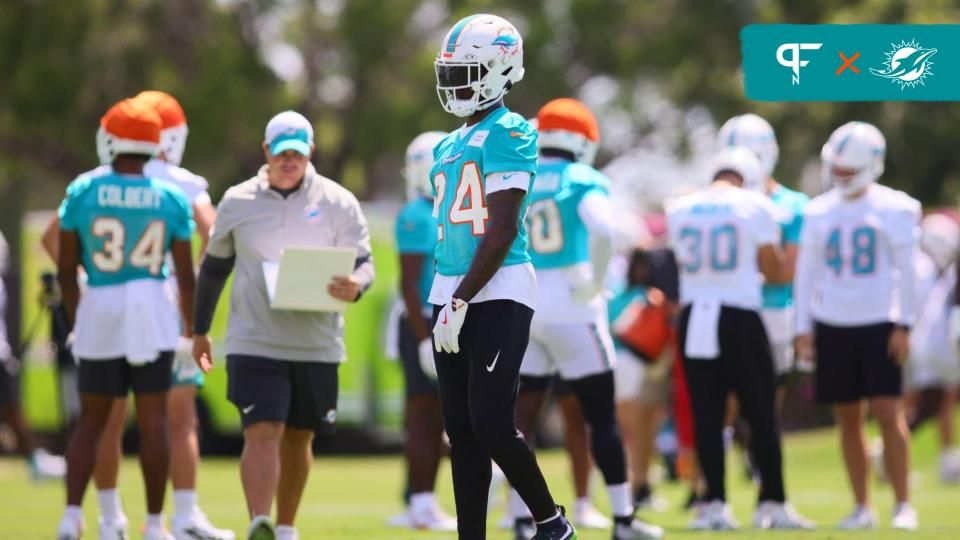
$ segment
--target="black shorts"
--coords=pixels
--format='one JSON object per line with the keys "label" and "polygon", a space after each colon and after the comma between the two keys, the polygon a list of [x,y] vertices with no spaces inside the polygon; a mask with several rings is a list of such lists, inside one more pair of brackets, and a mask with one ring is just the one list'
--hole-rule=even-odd
{"label": "black shorts", "polygon": [[5,361],[0,359],[0,409],[13,405],[18,404],[20,400],[19,391],[19,374],[14,372],[16,364],[14,360]]}
{"label": "black shorts", "polygon": [[816,359],[816,400],[825,404],[854,402],[867,398],[888,396],[895,397],[902,395],[902,369],[888,353],[888,342],[894,323],[885,323],[853,327],[839,327],[816,323],[814,332]]}
{"label": "black shorts", "polygon": [[259,422],[278,422],[294,428],[311,430],[323,433],[333,433],[335,426],[338,389],[338,364],[316,362],[288,361],[249,355],[227,355],[228,398],[239,410],[244,428]]}
{"label": "black shorts", "polygon": [[172,381],[173,351],[163,351],[156,360],[147,364],[136,366],[129,364],[125,357],[105,360],[96,360],[80,359],[78,370],[78,386],[80,393],[125,397],[131,391],[135,394],[160,393],[169,391]]}
{"label": "black shorts", "polygon": [[[423,372],[419,359],[419,342],[414,334],[406,316],[399,319],[399,351],[404,374],[405,394],[407,398],[419,395],[428,395],[439,396],[439,391],[437,382],[429,377]],[[425,318],[430,328],[430,320]]]}

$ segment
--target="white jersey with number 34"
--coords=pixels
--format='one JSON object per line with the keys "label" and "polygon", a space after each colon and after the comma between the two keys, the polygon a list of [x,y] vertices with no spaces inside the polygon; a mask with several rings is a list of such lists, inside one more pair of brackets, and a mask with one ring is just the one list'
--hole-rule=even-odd
{"label": "white jersey with number 34", "polygon": [[780,227],[776,219],[777,210],[769,199],[762,194],[721,184],[676,199],[669,204],[667,210],[669,241],[674,251],[680,272],[680,295],[682,304],[688,304],[698,299],[718,300],[724,305],[748,309],[759,309],[761,305],[761,282],[757,260],[761,246],[779,243]]}

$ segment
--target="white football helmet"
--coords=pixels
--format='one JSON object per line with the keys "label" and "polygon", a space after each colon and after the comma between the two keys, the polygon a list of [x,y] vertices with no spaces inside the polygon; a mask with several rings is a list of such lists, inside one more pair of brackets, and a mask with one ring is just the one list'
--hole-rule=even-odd
{"label": "white football helmet", "polygon": [[105,129],[101,124],[96,132],[96,147],[99,163],[102,165],[108,165],[112,164],[115,155],[113,147],[113,138]]}
{"label": "white football helmet", "polygon": [[[872,183],[878,180],[884,171],[884,162],[886,146],[885,139],[881,132],[874,126],[864,122],[854,121],[843,125],[834,131],[824,146],[821,153],[822,167],[822,179],[825,189],[836,188],[845,198],[858,193]],[[833,167],[852,169],[854,174],[838,176],[833,173]]]}
{"label": "white football helmet", "polygon": [[763,166],[766,176],[771,176],[778,161],[779,149],[774,130],[766,120],[755,114],[746,114],[733,117],[726,121],[720,129],[717,138],[719,147],[738,146],[743,146],[754,152]]}
{"label": "white football helmet", "polygon": [[921,221],[921,248],[933,261],[941,272],[945,271],[957,258],[960,253],[960,224],[946,215],[940,214],[930,214]]}
{"label": "white football helmet", "polygon": [[433,188],[430,173],[434,163],[433,156],[433,148],[448,134],[438,131],[429,131],[421,134],[414,138],[407,148],[405,158],[405,166],[403,170],[403,176],[406,181],[407,193],[408,198],[424,197],[433,198]]}
{"label": "white football helmet", "polygon": [[764,192],[766,177],[763,166],[755,154],[745,146],[729,146],[723,148],[714,156],[711,168],[711,180],[716,178],[722,172],[729,171],[737,174],[742,180],[742,188],[758,192]]}
{"label": "white football helmet", "polygon": [[438,96],[445,110],[459,117],[467,117],[499,101],[524,75],[522,39],[516,28],[502,17],[486,14],[470,15],[459,21],[445,36],[435,61]]}

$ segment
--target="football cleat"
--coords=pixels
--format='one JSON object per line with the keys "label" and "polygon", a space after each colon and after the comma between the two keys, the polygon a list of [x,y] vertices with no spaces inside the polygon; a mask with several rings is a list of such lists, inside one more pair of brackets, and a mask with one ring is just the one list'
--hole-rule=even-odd
{"label": "football cleat", "polygon": [[815,528],[814,523],[797,513],[790,503],[781,503],[766,501],[759,505],[754,514],[754,527],[760,529],[795,530],[811,530]]}
{"label": "football cleat", "polygon": [[908,503],[901,503],[896,506],[891,522],[892,529],[912,531],[917,530],[918,526],[918,516],[916,510]]}
{"label": "football cleat", "polygon": [[664,531],[661,527],[647,523],[641,520],[634,518],[629,524],[621,523],[615,523],[613,530],[613,540],[658,540],[664,536]]}
{"label": "football cleat", "polygon": [[246,540],[276,540],[276,533],[274,525],[269,517],[260,515],[262,516],[256,516],[251,522],[247,531]]}
{"label": "football cleat", "polygon": [[145,527],[143,534],[143,540],[175,540],[174,536],[162,526]]}
{"label": "football cleat", "polygon": [[82,535],[84,527],[82,521],[74,519],[69,516],[65,515],[62,519],[58,527],[56,539],[59,540],[79,540]]}
{"label": "football cleat", "polygon": [[433,505],[416,511],[411,508],[409,520],[410,519],[412,528],[424,530],[448,532],[452,532],[457,531],[457,519],[447,514],[437,505]]}
{"label": "football cleat", "polygon": [[234,540],[236,536],[231,530],[219,529],[212,525],[207,517],[199,508],[195,508],[191,515],[185,519],[181,519],[176,515],[172,521],[172,532],[175,540]]}
{"label": "football cleat", "polygon": [[122,512],[118,516],[113,519],[107,519],[102,516],[99,517],[98,524],[99,540],[130,540],[130,535],[128,529],[128,519]]}
{"label": "football cleat", "polygon": [[66,473],[66,464],[65,459],[61,456],[50,454],[46,450],[38,448],[30,454],[28,462],[32,479],[36,481],[49,480],[58,480],[63,478]]}
{"label": "football cleat", "polygon": [[583,529],[608,529],[612,524],[611,520],[605,516],[593,506],[589,500],[578,500],[574,506],[574,512],[573,521],[576,526]]}
{"label": "football cleat", "polygon": [[576,540],[578,535],[575,528],[565,516],[565,511],[564,507],[558,505],[559,516],[546,523],[537,524],[536,533],[530,540]]}
{"label": "football cleat", "polygon": [[868,507],[858,506],[854,511],[842,520],[840,522],[837,527],[842,530],[871,530],[876,528],[877,524],[877,518],[873,511]]}
{"label": "football cleat", "polygon": [[712,500],[714,501],[704,502],[697,507],[696,515],[687,528],[693,530],[735,530],[739,528],[739,523],[734,519],[730,506],[722,500]]}

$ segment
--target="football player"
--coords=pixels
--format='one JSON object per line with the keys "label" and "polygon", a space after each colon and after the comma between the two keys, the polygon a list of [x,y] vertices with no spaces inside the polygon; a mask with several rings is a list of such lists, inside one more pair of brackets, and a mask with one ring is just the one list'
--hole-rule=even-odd
{"label": "football player", "polygon": [[783,257],[780,245],[780,230],[774,205],[762,192],[766,175],[754,153],[743,147],[730,147],[720,150],[712,167],[712,184],[706,188],[671,201],[667,206],[668,234],[680,268],[681,313],[678,336],[695,422],[697,456],[706,482],[706,493],[690,526],[694,529],[734,529],[738,526],[726,501],[723,428],[727,397],[735,394],[742,414],[752,429],[751,446],[762,481],[753,523],[758,528],[807,529],[813,526],[787,503],[782,472],[782,455],[774,397],[774,367],[766,332],[759,312],[762,300],[758,273],[771,282],[782,272]]}
{"label": "football player", "polygon": [[718,134],[719,146],[744,146],[755,153],[763,168],[765,179],[762,189],[781,210],[777,217],[781,224],[781,245],[786,261],[781,275],[775,280],[764,283],[762,291],[763,299],[762,317],[764,321],[773,354],[778,382],[782,382],[794,366],[793,340],[794,336],[793,279],[804,206],[809,202],[809,196],[789,189],[777,182],[772,175],[777,163],[779,149],[773,128],[766,120],[754,113],[732,117],[722,126]]}
{"label": "football player", "polygon": [[[110,169],[82,175],[72,182],[59,212],[60,230],[58,269],[64,304],[74,328],[73,355],[77,358],[81,413],[67,452],[67,507],[57,533],[59,540],[79,539],[83,529],[82,498],[95,464],[96,448],[115,400],[134,391],[140,438],[140,459],[145,483],[148,514],[143,538],[169,540],[174,537],[165,530],[162,513],[169,460],[166,430],[166,404],[174,353],[180,333],[177,307],[164,288],[168,272],[165,256],[170,252],[177,267],[192,269],[191,239],[193,226],[190,204],[179,188],[144,175],[145,164],[160,149],[162,122],[156,111],[144,102],[127,99],[113,106],[101,120],[102,134],[110,139],[113,156]],[[182,319],[190,329],[195,278],[189,271],[177,274]],[[88,276],[87,289],[80,302],[77,269],[81,264]]]}
{"label": "football player", "polygon": [[[537,114],[540,159],[526,220],[532,262],[537,271],[539,305],[531,326],[530,341],[521,368],[521,396],[526,405],[518,408],[517,421],[530,447],[537,417],[551,379],[557,371],[577,397],[589,429],[593,456],[604,477],[612,510],[614,539],[653,539],[662,537],[662,529],[635,519],[631,488],[627,478],[624,450],[615,415],[614,378],[615,352],[605,317],[602,290],[613,248],[613,213],[608,196],[609,180],[591,166],[599,139],[599,129],[594,115],[585,105],[573,99],[561,98],[546,103]],[[530,538],[526,532],[533,522],[518,496],[513,492],[511,507],[516,521],[516,539]]]}
{"label": "football player", "polygon": [[[196,482],[200,456],[197,432],[198,422],[195,402],[198,389],[203,386],[204,377],[192,357],[191,339],[182,338],[178,343],[174,359],[173,384],[168,397],[168,429],[171,457],[170,474],[173,487],[174,513],[172,517],[172,531],[177,540],[205,539],[232,540],[234,533],[214,527],[199,506],[196,491]],[[160,150],[145,166],[145,176],[168,182],[182,190],[191,203],[195,225],[201,241],[201,251],[205,249],[216,213],[207,190],[208,184],[205,179],[179,166],[184,153],[188,130],[185,114],[179,102],[171,95],[158,91],[143,91],[134,98],[155,109],[162,121]],[[116,400],[99,446],[94,476],[101,511],[99,527],[103,538],[118,538],[128,534],[128,522],[116,489],[122,452],[122,437],[125,426],[128,407],[125,396]],[[115,153],[110,136],[101,127],[97,134],[97,151],[101,166],[96,171],[108,169]],[[57,244],[58,222],[56,216],[44,233],[44,246],[55,260],[59,249]],[[176,298],[176,281],[173,261],[168,259],[171,272],[167,282],[168,292]]]}
{"label": "football player", "polygon": [[409,201],[400,211],[396,224],[397,248],[400,256],[401,290],[406,313],[398,320],[399,353],[403,369],[406,396],[405,413],[407,479],[409,494],[409,505],[405,514],[391,520],[391,524],[438,531],[456,531],[456,521],[438,506],[434,493],[436,478],[444,447],[442,417],[436,378],[430,320],[432,310],[428,300],[434,277],[434,252],[437,242],[437,219],[432,216],[433,196],[430,172],[433,165],[433,148],[447,133],[432,131],[418,135],[407,147],[404,173]]}
{"label": "football player", "polygon": [[522,116],[507,110],[502,98],[524,76],[522,38],[514,26],[499,16],[480,14],[461,19],[445,35],[435,62],[438,95],[444,109],[466,122],[435,147],[431,177],[435,192],[434,215],[438,220],[436,274],[428,301],[433,305],[435,357],[445,427],[451,443],[451,457],[459,536],[462,540],[485,539],[488,492],[492,472],[490,459],[497,463],[531,511],[537,524],[536,540],[567,540],[578,535],[554,500],[534,456],[517,431],[514,419],[520,366],[528,343],[530,325],[537,299],[536,277],[527,250],[527,235],[523,222],[529,192],[537,170],[537,133]]}
{"label": "football player", "polygon": [[864,529],[876,527],[876,517],[870,506],[868,487],[868,462],[864,428],[867,405],[880,426],[885,448],[886,471],[895,492],[896,503],[892,521],[893,528],[912,530],[917,528],[917,515],[909,502],[908,481],[909,461],[908,432],[902,402],[902,366],[909,354],[909,336],[914,317],[914,259],[919,239],[920,204],[905,194],[876,183],[884,171],[885,139],[875,126],[861,122],[850,122],[835,130],[821,151],[823,177],[830,190],[814,199],[805,209],[796,274],[797,355],[816,362],[816,397],[820,403],[832,405],[838,423],[845,464],[856,503],[855,510],[838,524],[842,529]]}

